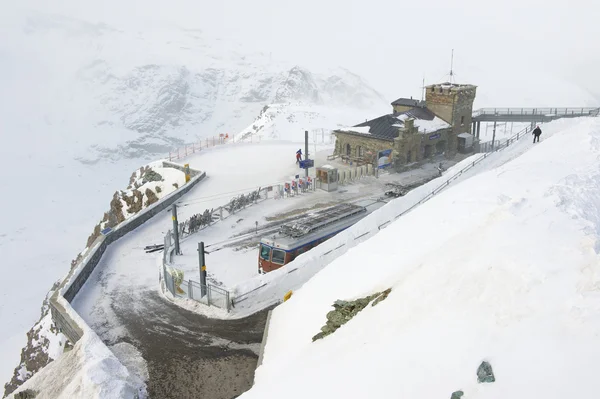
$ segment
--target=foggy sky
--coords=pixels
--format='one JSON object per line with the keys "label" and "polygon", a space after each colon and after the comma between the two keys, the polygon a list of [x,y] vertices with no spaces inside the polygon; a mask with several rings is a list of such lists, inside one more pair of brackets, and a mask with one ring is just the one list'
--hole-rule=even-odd
{"label": "foggy sky", "polygon": [[[482,1],[464,0],[437,0],[405,2],[386,0],[344,0],[287,2],[279,0],[228,1],[176,0],[165,2],[154,0],[113,0],[95,1],[59,0],[51,3],[44,0],[24,0],[19,6],[42,11],[143,30],[166,24],[178,27],[200,29],[243,44],[250,51],[261,51],[317,70],[340,65],[362,76],[385,96],[391,98],[401,94],[419,96],[423,76],[428,84],[445,79],[449,71],[451,49],[455,50],[454,68],[458,81],[490,86],[490,82],[510,82],[517,89],[539,91],[539,87],[555,78],[567,80],[592,93],[600,103],[600,79],[596,71],[600,61],[598,50],[600,3],[590,0],[577,0],[566,2],[531,0]],[[514,105],[519,102],[519,94],[515,93]],[[527,86],[535,80],[538,86]]]}

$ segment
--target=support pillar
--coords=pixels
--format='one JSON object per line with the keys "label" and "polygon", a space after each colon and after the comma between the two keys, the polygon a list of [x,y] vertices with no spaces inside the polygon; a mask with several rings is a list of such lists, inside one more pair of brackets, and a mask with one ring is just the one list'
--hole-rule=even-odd
{"label": "support pillar", "polygon": [[494,121],[493,130],[493,135],[492,142],[491,147],[492,145],[492,151],[494,151],[495,140],[496,130],[497,123],[498,122]]}
{"label": "support pillar", "polygon": [[204,242],[198,242],[199,263],[200,275],[201,294],[201,298],[207,295],[207,291],[206,279],[207,273],[206,268],[205,261]]}
{"label": "support pillar", "polygon": [[[309,148],[308,131],[305,131],[305,160],[308,160],[309,158]],[[307,166],[305,169],[305,177],[308,178],[309,174],[309,169]]]}
{"label": "support pillar", "polygon": [[172,208],[172,213],[173,227],[175,246],[175,254],[180,256],[179,236],[178,224],[177,215],[177,207],[175,203],[173,203]]}

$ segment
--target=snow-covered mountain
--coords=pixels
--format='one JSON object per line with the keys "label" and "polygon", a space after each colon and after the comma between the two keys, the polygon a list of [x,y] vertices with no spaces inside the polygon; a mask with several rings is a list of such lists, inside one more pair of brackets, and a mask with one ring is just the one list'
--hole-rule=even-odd
{"label": "snow-covered mountain", "polygon": [[[159,27],[150,31],[139,32],[62,17],[43,14],[29,14],[21,32],[21,44],[41,61],[51,85],[42,87],[36,94],[52,104],[52,116],[39,121],[46,125],[62,115],[54,124],[60,124],[63,131],[74,132],[88,154],[76,156],[82,161],[90,163],[106,158],[112,160],[162,154],[186,142],[223,133],[235,133],[245,128],[257,117],[264,106],[272,104],[288,104],[317,105],[326,109],[345,109],[349,108],[385,111],[389,103],[360,77],[342,68],[320,75],[300,66],[273,61],[267,54],[246,54],[234,44],[225,43],[203,32]],[[23,51],[13,47],[7,56],[21,55]],[[49,60],[60,60],[59,65],[51,64]]]}
{"label": "snow-covered mountain", "polygon": [[6,214],[0,227],[0,243],[5,267],[18,264],[20,276],[27,284],[27,291],[15,286],[5,288],[0,306],[0,320],[5,327],[0,341],[0,355],[7,360],[0,365],[1,380],[8,381],[18,363],[20,349],[27,343],[26,333],[39,318],[41,304],[52,284],[67,272],[71,261],[85,246],[85,241],[102,215],[115,189],[126,185],[131,171],[162,156],[182,143],[225,132],[232,134],[249,126],[266,105],[320,107],[324,110],[362,107],[387,109],[387,103],[359,77],[343,69],[325,73],[315,73],[302,67],[272,60],[269,54],[252,53],[230,41],[224,41],[205,32],[160,25],[138,30],[134,26],[120,27],[29,11],[16,11],[9,8],[0,13],[0,136],[4,144],[0,148],[0,167],[6,175],[2,185],[3,192],[20,194],[3,196],[3,208],[13,210]]}

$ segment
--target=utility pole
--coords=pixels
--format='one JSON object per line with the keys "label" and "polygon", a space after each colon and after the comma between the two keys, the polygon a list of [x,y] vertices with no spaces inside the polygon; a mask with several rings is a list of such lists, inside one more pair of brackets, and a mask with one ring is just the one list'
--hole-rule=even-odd
{"label": "utility pole", "polygon": [[493,130],[492,147],[492,152],[494,149],[495,142],[496,128],[497,122],[495,121],[494,120]]}
{"label": "utility pole", "polygon": [[207,272],[206,270],[205,259],[204,242],[199,242],[198,245],[199,261],[200,277],[201,293],[201,297],[204,297],[207,293],[207,287],[206,280]]}
{"label": "utility pole", "polygon": [[179,234],[178,228],[177,211],[177,207],[175,203],[173,203],[172,210],[173,229],[174,233],[175,243],[175,254],[180,255]]}
{"label": "utility pole", "polygon": [[[306,162],[309,158],[309,139],[308,130],[306,130],[305,133],[305,160]],[[307,167],[305,167],[305,177],[307,177],[308,179],[309,173],[309,168]]]}

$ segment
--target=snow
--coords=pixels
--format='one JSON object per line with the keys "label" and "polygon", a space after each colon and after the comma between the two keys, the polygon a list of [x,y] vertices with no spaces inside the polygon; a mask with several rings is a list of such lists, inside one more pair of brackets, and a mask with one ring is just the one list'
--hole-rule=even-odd
{"label": "snow", "polygon": [[[309,139],[311,143],[333,143],[332,130],[340,130],[339,127],[356,123],[357,115],[367,118],[374,117],[387,108],[382,104],[361,108],[357,108],[350,106],[342,108],[334,108],[311,104],[307,105],[294,103],[287,103],[283,104],[272,104],[264,108],[253,123],[234,137],[234,141],[257,141],[267,139],[303,141],[305,131],[309,130]],[[341,127],[343,129],[368,134],[368,128]]]}
{"label": "snow", "polygon": [[[447,122],[436,116],[432,120],[414,119],[414,126],[419,128],[419,133],[429,133],[437,131],[437,130],[449,128],[450,126]],[[412,117],[410,114],[404,113],[397,116],[397,118],[403,122]]]}
{"label": "snow", "polygon": [[[548,124],[543,142],[533,145],[527,139],[485,161],[485,168],[468,176],[330,263],[273,312],[262,366],[256,370],[255,386],[241,398],[368,397],[449,397],[453,391],[462,390],[468,398],[594,397],[600,388],[600,382],[595,376],[600,348],[596,343],[600,328],[598,254],[600,250],[600,196],[596,190],[600,181],[600,119],[581,119]],[[310,338],[320,331],[335,299],[353,300],[392,287],[389,297],[375,307],[369,306],[334,333],[313,343]],[[492,363],[497,382],[478,385],[475,370],[484,359]],[[378,211],[382,214],[401,207],[402,197]]]}
{"label": "snow", "polygon": [[358,127],[352,127],[338,128],[337,130],[341,131],[342,132],[353,132],[365,134],[370,134],[370,126],[362,126]]}
{"label": "snow", "polygon": [[[39,318],[41,303],[53,283],[65,275],[73,258],[85,247],[87,238],[105,211],[115,190],[125,188],[132,172],[148,162],[166,155],[170,149],[222,133],[235,133],[249,125],[264,106],[274,102],[279,90],[279,100],[286,102],[286,93],[306,104],[310,98],[295,90],[282,91],[296,62],[284,63],[266,54],[254,53],[230,40],[224,41],[205,31],[189,30],[155,21],[148,27],[135,26],[135,20],[115,26],[116,12],[104,20],[74,18],[70,6],[61,11],[37,12],[41,4],[4,4],[0,17],[0,78],[3,94],[0,99],[0,135],[5,144],[0,149],[0,169],[8,171],[2,185],[3,192],[21,194],[2,196],[2,208],[11,210],[4,215],[0,229],[0,247],[5,265],[19,265],[20,278],[27,282],[27,290],[16,284],[5,287],[0,296],[0,356],[6,360],[0,363],[0,380],[7,381],[18,364],[20,351],[27,341],[26,333]],[[328,127],[341,121],[334,115],[346,113],[347,108],[381,108],[387,104],[376,91],[347,71],[336,71],[308,76],[319,90],[319,105],[331,120],[318,116]],[[295,126],[291,133],[303,135],[302,124]],[[296,137],[282,135],[283,139],[292,140]]]}
{"label": "snow", "polygon": [[[141,398],[146,397],[145,391],[140,389],[141,382],[139,378],[133,375],[102,342],[94,332],[88,330],[84,335],[75,345],[72,350],[66,353],[37,373],[8,398],[13,398],[15,394],[26,389],[32,389],[39,392],[36,398],[42,399],[57,398],[74,398],[83,397],[92,399],[111,398],[133,398],[137,394]],[[124,358],[132,358],[136,353],[126,352],[122,346],[116,350]],[[132,366],[131,361],[128,366]]]}
{"label": "snow", "polygon": [[[18,284],[7,285],[0,295],[0,356],[5,360],[0,365],[0,376],[6,381],[19,361],[19,353],[26,341],[25,333],[39,318],[40,304],[53,283],[64,275],[104,211],[114,191],[125,186],[132,171],[157,156],[151,155],[221,132],[234,132],[249,125],[264,106],[272,103],[278,90],[286,80],[291,67],[310,58],[294,56],[288,66],[278,63],[267,54],[249,53],[248,49],[229,40],[219,40],[206,31],[180,29],[161,25],[164,9],[158,6],[141,8],[131,2],[119,3],[117,8],[129,9],[131,14],[116,13],[98,3],[99,9],[93,11],[82,3],[65,4],[11,2],[3,4],[0,20],[2,61],[0,67],[3,95],[0,100],[0,135],[5,143],[0,150],[0,168],[7,172],[2,185],[3,192],[22,195],[3,195],[2,204],[5,211],[0,229],[0,247],[5,265],[18,265],[20,278],[27,283],[27,290]],[[503,104],[519,106],[555,106],[559,103],[594,106],[596,102],[581,88],[545,73],[540,77],[539,67],[527,72],[509,56],[501,65],[498,58],[479,57],[464,61],[480,64],[465,65],[463,76],[479,86],[475,107]],[[378,107],[377,95],[347,74],[334,71],[322,76],[333,76],[336,85],[323,85],[322,107],[341,111],[326,111],[331,119],[311,125],[328,130],[332,124],[354,123],[357,113],[341,118],[335,114],[347,114],[349,109]],[[398,87],[413,87],[414,76],[421,76],[423,65],[415,64],[413,73],[405,71],[395,85],[389,85],[389,76],[374,68],[382,83],[377,89],[389,91],[388,97],[398,97]],[[283,140],[303,133],[302,122],[290,125],[293,136],[280,133]],[[150,15],[151,24],[142,26],[137,19],[142,11]],[[129,129],[128,127],[152,128],[152,133]],[[178,100],[187,99],[183,108],[177,108]],[[374,117],[389,109],[387,102]],[[256,25],[255,18],[245,18],[246,23]],[[27,12],[16,12],[16,6],[28,8]],[[313,57],[319,66],[324,59]],[[187,13],[174,12],[179,19]],[[284,118],[297,112],[283,112]],[[46,12],[36,12],[46,4]]]}

